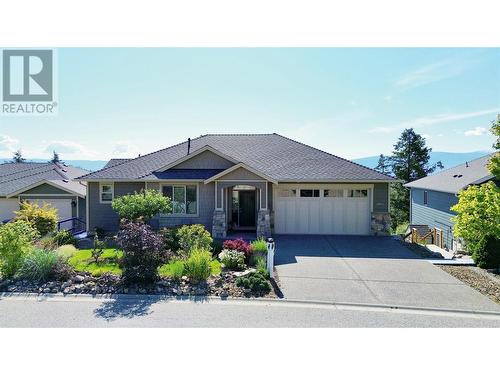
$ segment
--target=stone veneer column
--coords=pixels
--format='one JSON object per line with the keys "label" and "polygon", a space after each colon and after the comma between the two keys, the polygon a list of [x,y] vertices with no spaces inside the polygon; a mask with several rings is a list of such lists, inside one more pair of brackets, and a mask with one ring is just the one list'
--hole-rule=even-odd
{"label": "stone veneer column", "polygon": [[226,215],[225,211],[215,210],[213,215],[212,230],[212,237],[215,238],[225,238],[227,235],[227,226]]}
{"label": "stone veneer column", "polygon": [[261,237],[266,238],[271,236],[271,214],[269,210],[260,210],[258,211],[257,220],[257,229],[256,231],[257,237]]}
{"label": "stone veneer column", "polygon": [[386,212],[372,212],[371,217],[371,235],[390,235],[391,225],[391,220],[390,213]]}

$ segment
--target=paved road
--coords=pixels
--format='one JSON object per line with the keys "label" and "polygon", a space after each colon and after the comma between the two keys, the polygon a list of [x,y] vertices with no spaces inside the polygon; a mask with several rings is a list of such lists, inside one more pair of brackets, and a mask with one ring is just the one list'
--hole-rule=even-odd
{"label": "paved road", "polygon": [[500,306],[455,278],[426,261],[418,259],[416,255],[390,237],[340,236],[281,236],[276,239],[277,249],[276,258],[277,270],[284,297],[292,299],[353,303],[376,304],[454,309],[463,309],[483,311],[500,311]]}
{"label": "paved road", "polygon": [[218,300],[191,301],[163,300],[157,297],[134,297],[124,296],[117,299],[95,298],[88,296],[52,296],[48,297],[24,296],[0,297],[0,327],[500,327],[500,315],[463,314],[413,310],[392,310],[386,308],[324,305],[281,301],[235,300],[222,301]]}

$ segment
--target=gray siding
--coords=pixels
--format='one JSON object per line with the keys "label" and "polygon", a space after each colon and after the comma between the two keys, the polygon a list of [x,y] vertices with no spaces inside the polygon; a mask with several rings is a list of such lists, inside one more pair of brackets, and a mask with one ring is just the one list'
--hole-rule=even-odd
{"label": "gray siding", "polygon": [[60,194],[71,195],[71,194],[54,186],[45,183],[28,190],[23,192],[22,195],[39,194]]}
{"label": "gray siding", "polygon": [[243,168],[237,168],[237,169],[221,177],[219,180],[263,180],[263,178]]}
{"label": "gray siding", "polygon": [[[90,232],[93,232],[96,227],[100,228],[106,231],[117,231],[119,227],[119,219],[117,213],[112,209],[111,204],[105,203],[101,205],[99,195],[99,182],[89,182],[87,186],[87,198],[89,201],[88,225]],[[114,196],[116,197],[137,192],[144,188],[144,182],[114,182]]]}
{"label": "gray siding", "polygon": [[212,228],[212,223],[213,213],[215,209],[214,203],[215,187],[214,183],[205,184],[200,182],[198,185],[198,216],[190,216],[178,217],[166,215],[161,215],[158,219],[160,227],[175,227],[187,224],[203,224],[210,232]]}
{"label": "gray siding", "polygon": [[428,204],[424,206],[424,190],[412,188],[411,191],[411,224],[422,224],[427,225],[431,228],[435,227],[443,230],[444,243],[447,248],[452,249],[452,245],[453,237],[452,232],[453,224],[450,219],[456,215],[449,208],[458,202],[458,198],[453,194],[427,190]]}
{"label": "gray siding", "polygon": [[375,183],[373,191],[373,212],[389,212],[389,203],[388,199],[389,183]]}
{"label": "gray siding", "polygon": [[173,167],[172,169],[226,169],[234,165],[232,162],[210,151],[205,151]]}
{"label": "gray siding", "polygon": [[86,200],[87,199],[78,197],[78,218],[81,220],[86,222],[87,218],[86,217]]}

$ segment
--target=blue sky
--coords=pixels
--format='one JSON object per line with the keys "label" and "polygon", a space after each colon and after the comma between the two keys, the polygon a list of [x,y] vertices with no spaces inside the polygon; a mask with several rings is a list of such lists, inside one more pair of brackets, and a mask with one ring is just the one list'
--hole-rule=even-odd
{"label": "blue sky", "polygon": [[279,133],[346,158],[354,158],[390,152],[402,128],[413,127],[426,137],[429,145],[436,151],[466,152],[491,149],[493,138],[487,131],[491,122],[500,111],[500,49],[446,49],[442,48],[360,49],[325,48],[282,49],[278,48],[256,49],[139,49],[58,49],[58,115],[50,117],[0,117],[0,157],[8,157],[19,147],[27,158],[49,157],[52,149],[58,150],[63,159],[107,159],[111,157],[129,157],[150,152],[206,133]]}

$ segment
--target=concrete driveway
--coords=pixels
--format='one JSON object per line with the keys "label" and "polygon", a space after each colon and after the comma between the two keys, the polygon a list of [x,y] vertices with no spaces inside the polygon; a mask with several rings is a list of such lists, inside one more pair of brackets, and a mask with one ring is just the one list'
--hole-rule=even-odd
{"label": "concrete driveway", "polygon": [[500,306],[427,261],[421,259],[391,237],[341,236],[276,236],[276,254],[275,263],[281,287],[285,298],[291,299],[336,302],[343,303],[379,304],[418,307],[486,311],[500,311]]}

